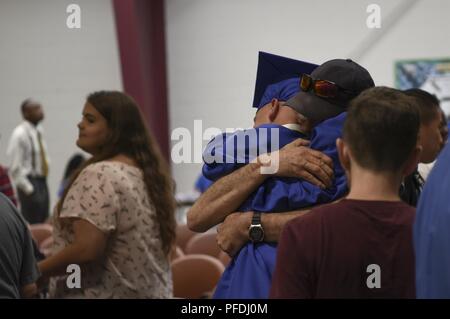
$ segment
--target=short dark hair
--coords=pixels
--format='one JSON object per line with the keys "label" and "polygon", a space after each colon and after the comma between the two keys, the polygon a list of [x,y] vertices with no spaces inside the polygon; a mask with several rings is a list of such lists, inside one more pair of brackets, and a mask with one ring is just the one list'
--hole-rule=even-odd
{"label": "short dark hair", "polygon": [[420,115],[421,124],[425,125],[430,123],[434,119],[435,119],[440,109],[440,103],[436,96],[418,88],[414,88],[403,91],[406,95],[414,98],[419,109]]}
{"label": "short dark hair", "polygon": [[26,108],[31,101],[31,98],[28,98],[24,100],[21,104],[21,112],[24,113]]}
{"label": "short dark hair", "polygon": [[405,163],[416,145],[420,126],[420,118],[419,111],[414,100],[400,91],[395,89],[384,87],[374,87],[363,92],[351,102],[343,129],[343,139],[349,147],[355,161],[364,168],[376,171],[398,171]]}
{"label": "short dark hair", "polygon": [[23,115],[25,111],[28,106],[33,105],[39,105],[41,104],[37,101],[31,98],[26,98],[21,104],[21,111]]}

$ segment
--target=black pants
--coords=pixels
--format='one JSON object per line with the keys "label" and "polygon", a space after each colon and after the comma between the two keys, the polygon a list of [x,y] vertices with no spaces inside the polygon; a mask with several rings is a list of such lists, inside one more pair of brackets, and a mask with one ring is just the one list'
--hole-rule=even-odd
{"label": "black pants", "polygon": [[28,176],[28,179],[34,188],[34,192],[28,196],[24,192],[19,189],[18,193],[21,206],[21,212],[24,217],[30,224],[41,223],[45,222],[49,215],[49,195],[46,178],[44,177],[38,177]]}

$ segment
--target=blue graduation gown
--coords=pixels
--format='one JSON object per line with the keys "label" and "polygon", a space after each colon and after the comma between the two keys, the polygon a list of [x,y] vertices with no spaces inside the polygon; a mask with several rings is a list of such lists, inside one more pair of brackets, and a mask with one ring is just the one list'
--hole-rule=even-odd
{"label": "blue graduation gown", "polygon": [[414,227],[414,244],[416,259],[416,292],[417,298],[450,298],[450,202],[449,198],[450,192],[450,147],[448,143],[439,156],[425,184],[419,200]]}
{"label": "blue graduation gown", "polygon": [[[344,171],[339,161],[335,142],[337,138],[341,136],[345,113],[334,118],[327,120],[316,127],[311,135],[310,148],[324,152],[333,160],[335,178],[331,187],[324,190],[306,181],[294,178],[285,178],[273,177],[269,178],[239,207],[239,211],[279,212],[294,210],[317,204],[331,202],[345,195],[348,189]],[[255,244],[249,242],[240,250],[227,267],[216,289],[214,298],[268,298],[276,257],[276,244],[261,243]],[[205,150],[207,154],[215,154],[217,159],[222,155],[223,161],[227,160],[231,163],[212,163],[203,165],[203,173],[208,179],[215,180],[232,172],[252,160],[249,155],[251,148],[258,148],[258,144],[249,142],[244,146],[248,152],[236,152],[231,156],[225,156],[226,150],[236,146],[233,142],[241,134],[249,134],[248,130],[219,136],[212,140]],[[278,125],[266,124],[254,129],[259,138],[261,128],[274,129],[279,129],[279,149],[298,138],[306,138],[302,134]],[[270,140],[271,134],[267,134],[269,146],[268,150],[275,151],[275,144]]]}
{"label": "blue graduation gown", "polygon": [[195,189],[199,191],[201,193],[203,193],[212,185],[213,181],[212,181],[207,178],[201,173],[197,179],[195,183]]}

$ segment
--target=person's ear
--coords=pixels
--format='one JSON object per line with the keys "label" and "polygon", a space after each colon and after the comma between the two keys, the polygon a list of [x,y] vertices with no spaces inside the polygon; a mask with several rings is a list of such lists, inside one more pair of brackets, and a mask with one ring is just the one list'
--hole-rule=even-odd
{"label": "person's ear", "polygon": [[351,185],[351,158],[349,148],[341,138],[336,139],[336,143],[338,154],[339,160],[344,170],[347,181],[348,188],[350,189]]}
{"label": "person's ear", "polygon": [[267,112],[268,114],[267,106],[263,106],[263,107],[257,110],[254,119],[254,123],[253,127],[257,127],[262,124],[265,123],[267,123],[268,119],[267,118]]}
{"label": "person's ear", "polygon": [[338,154],[339,159],[344,170],[349,172],[350,170],[351,165],[349,153],[348,148],[345,144],[345,142],[340,138],[339,137],[336,141],[336,143]]}
{"label": "person's ear", "polygon": [[271,103],[269,115],[269,121],[272,122],[275,120],[278,114],[280,108],[280,104],[278,100],[274,98],[274,99],[271,100]]}
{"label": "person's ear", "polygon": [[422,150],[422,146],[420,145],[416,145],[414,149],[411,153],[406,162],[404,165],[403,172],[403,176],[408,176],[414,172],[419,162]]}

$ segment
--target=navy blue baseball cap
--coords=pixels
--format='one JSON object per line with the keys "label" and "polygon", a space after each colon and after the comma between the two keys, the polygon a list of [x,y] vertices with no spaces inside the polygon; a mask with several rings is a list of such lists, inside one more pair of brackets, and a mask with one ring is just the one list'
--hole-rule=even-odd
{"label": "navy blue baseball cap", "polygon": [[311,73],[312,80],[326,80],[334,83],[339,87],[342,92],[334,98],[323,98],[315,95],[313,91],[301,91],[290,99],[286,101],[286,105],[289,106],[309,119],[320,122],[326,119],[334,117],[341,113],[346,111],[350,101],[363,91],[374,86],[374,82],[368,71],[363,67],[350,59],[333,59],[322,64]]}
{"label": "navy blue baseball cap", "polygon": [[286,101],[292,97],[300,91],[299,80],[303,73],[310,74],[318,65],[285,57],[263,52],[259,52],[257,73],[253,103],[253,107],[260,108],[268,103],[274,98],[282,101]]}

